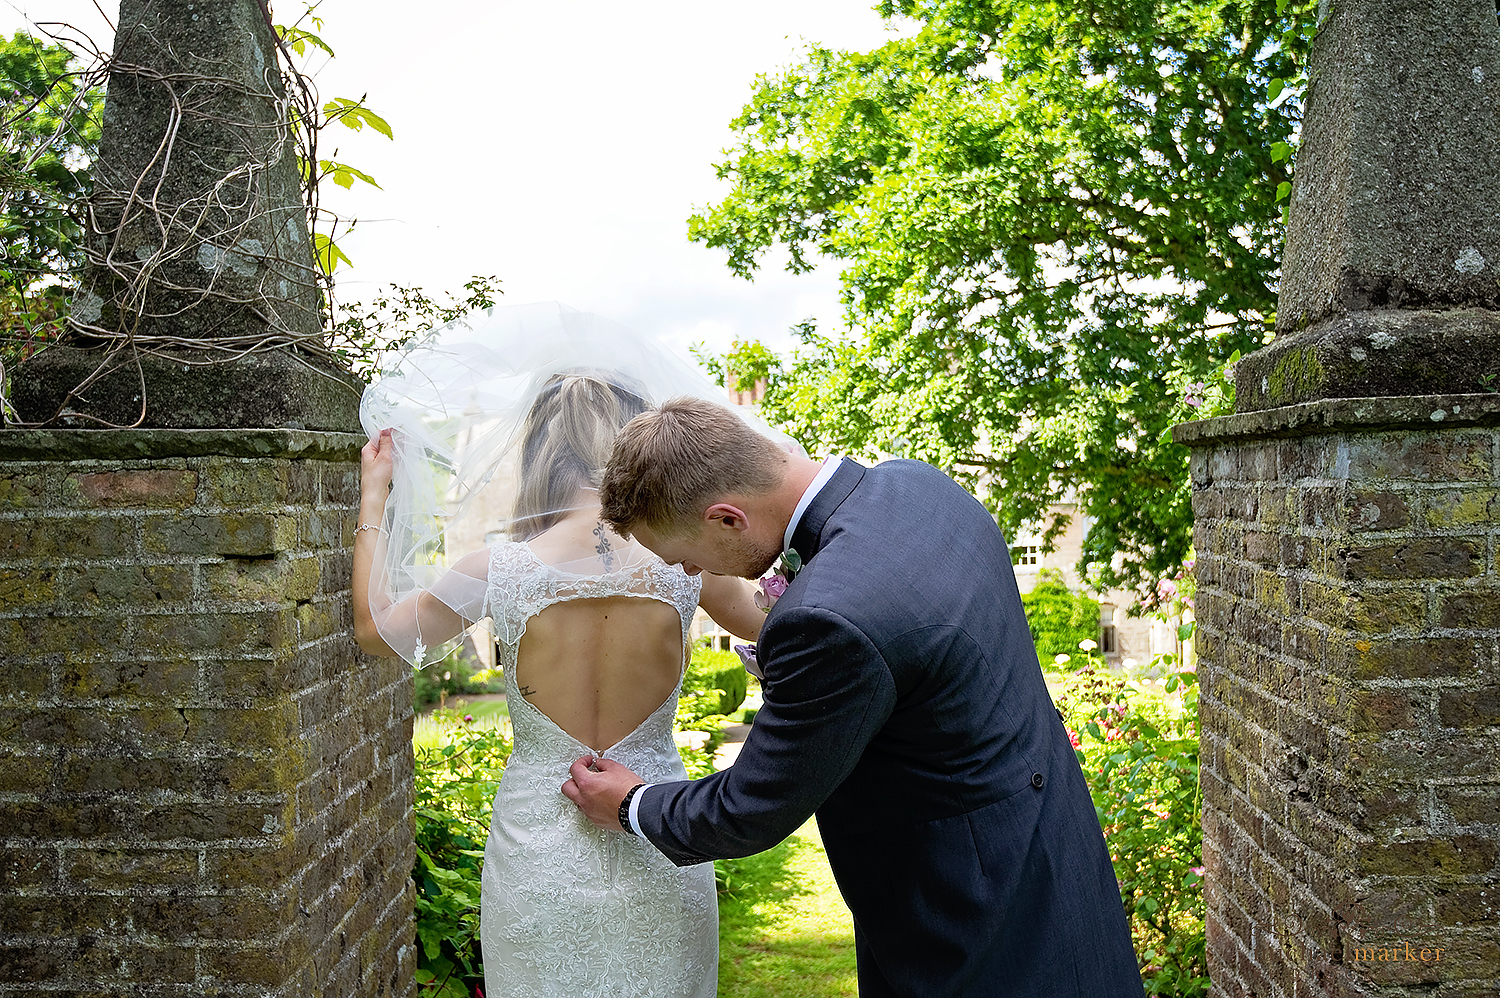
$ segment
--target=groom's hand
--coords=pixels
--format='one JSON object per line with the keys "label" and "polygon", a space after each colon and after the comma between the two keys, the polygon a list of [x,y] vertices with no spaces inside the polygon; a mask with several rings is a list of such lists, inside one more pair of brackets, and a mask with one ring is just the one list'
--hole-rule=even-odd
{"label": "groom's hand", "polygon": [[592,823],[604,830],[623,831],[618,814],[619,807],[627,792],[633,787],[645,781],[627,767],[613,760],[584,756],[570,767],[570,779],[562,785],[561,792],[578,807]]}

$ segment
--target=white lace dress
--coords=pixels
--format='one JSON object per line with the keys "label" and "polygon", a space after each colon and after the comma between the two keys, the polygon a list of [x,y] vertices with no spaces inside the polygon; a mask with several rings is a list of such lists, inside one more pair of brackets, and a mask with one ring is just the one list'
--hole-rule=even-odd
{"label": "white lace dress", "polygon": [[686,775],[672,737],[679,687],[630,734],[601,751],[575,740],[519,694],[515,678],[516,650],[529,619],[551,605],[573,599],[625,596],[658,599],[679,609],[685,634],[699,597],[700,579],[659,562],[604,576],[566,575],[544,564],[523,544],[498,544],[491,554],[487,606],[494,622],[514,732],[514,748],[496,796],[482,876],[481,931],[487,998],[648,998],[713,998],[717,979],[717,911],[712,864],[678,868],[648,842],[626,833],[597,830],[559,791],[573,761],[586,754],[617,760],[651,782],[682,780]]}

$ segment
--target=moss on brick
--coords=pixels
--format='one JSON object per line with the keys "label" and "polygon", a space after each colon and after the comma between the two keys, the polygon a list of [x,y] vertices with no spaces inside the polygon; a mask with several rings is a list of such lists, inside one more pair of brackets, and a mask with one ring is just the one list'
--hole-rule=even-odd
{"label": "moss on brick", "polygon": [[[349,507],[357,497],[357,444],[336,440],[340,460],[306,460],[285,453],[249,461],[246,454],[167,454],[174,439],[212,450],[211,433],[68,436],[91,457],[71,464],[39,438],[6,432],[0,442],[39,459],[0,478],[0,657],[13,667],[0,690],[0,785],[8,799],[0,820],[0,887],[69,898],[47,909],[58,915],[55,940],[25,946],[38,974],[65,973],[71,991],[194,982],[245,982],[229,976],[196,977],[204,961],[312,986],[411,977],[410,949],[402,971],[398,933],[410,940],[410,678],[400,663],[357,655],[349,638]],[[129,932],[84,955],[74,934],[118,916],[130,920]],[[318,434],[279,433],[270,446],[327,444]],[[45,849],[17,845],[16,834],[41,836]],[[90,918],[63,917],[73,903],[89,907]],[[172,905],[150,894],[170,888]]]}

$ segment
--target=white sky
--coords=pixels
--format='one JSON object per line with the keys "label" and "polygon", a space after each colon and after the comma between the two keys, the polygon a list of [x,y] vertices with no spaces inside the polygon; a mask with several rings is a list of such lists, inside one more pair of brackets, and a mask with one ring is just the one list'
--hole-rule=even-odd
{"label": "white sky", "polygon": [[[698,340],[721,352],[735,339],[759,339],[776,350],[791,345],[790,325],[814,316],[826,330],[839,322],[835,268],[793,277],[774,259],[753,284],[730,275],[722,252],[686,241],[686,219],[693,209],[719,199],[727,188],[712,168],[732,139],[728,124],[748,99],[755,75],[792,63],[808,40],[845,49],[873,49],[889,37],[870,0],[765,0],[747,8],[671,0],[641,6],[594,0],[432,0],[419,4],[389,0],[324,0],[318,10],[337,58],[316,73],[321,98],[361,96],[395,128],[395,142],[336,126],[323,134],[324,149],[373,176],[383,190],[358,185],[351,193],[326,184],[324,205],[362,221],[340,244],[355,263],[341,273],[340,298],[359,301],[390,282],[418,286],[437,298],[476,274],[496,275],[511,304],[553,299],[610,317],[683,348]],[[7,36],[31,22],[67,21],[107,47],[112,29],[90,0],[0,0],[0,28]],[[303,8],[296,0],[281,0],[278,21]],[[98,0],[112,22],[119,0]]]}

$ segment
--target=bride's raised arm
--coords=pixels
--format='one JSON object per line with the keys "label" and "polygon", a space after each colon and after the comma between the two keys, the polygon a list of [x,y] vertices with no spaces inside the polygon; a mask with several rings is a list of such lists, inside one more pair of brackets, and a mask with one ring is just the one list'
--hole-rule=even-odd
{"label": "bride's raised arm", "polygon": [[362,449],[360,514],[354,540],[352,595],[355,637],[360,648],[368,653],[413,659],[415,649],[439,645],[455,636],[483,614],[488,572],[489,550],[484,548],[464,557],[430,587],[396,602],[391,599],[384,572],[386,538],[381,528],[393,470],[391,430],[384,430]]}
{"label": "bride's raised arm", "polygon": [[735,636],[754,642],[767,614],[755,603],[756,584],[748,580],[729,576],[714,575],[706,572],[702,576],[702,585],[699,604],[717,624]]}

